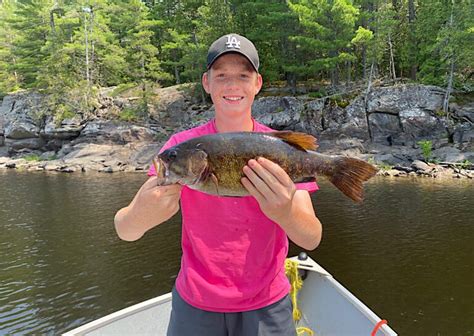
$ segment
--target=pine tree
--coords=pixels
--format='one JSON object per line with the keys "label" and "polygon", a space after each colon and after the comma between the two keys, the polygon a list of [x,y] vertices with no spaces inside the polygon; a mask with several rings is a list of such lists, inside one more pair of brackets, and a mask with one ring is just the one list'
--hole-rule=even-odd
{"label": "pine tree", "polygon": [[38,74],[42,66],[45,55],[43,49],[52,30],[51,12],[54,8],[54,4],[52,0],[23,0],[16,3],[13,17],[7,20],[11,25],[15,32],[15,37],[12,44],[12,56],[16,59],[13,69],[18,75],[23,87],[27,88],[36,86]]}
{"label": "pine tree", "polygon": [[355,59],[347,46],[355,35],[355,23],[359,13],[358,9],[354,6],[350,0],[335,0],[331,1],[323,0],[303,0],[296,2],[289,1],[289,8],[298,15],[300,24],[302,29],[302,34],[291,36],[290,39],[296,43],[297,54],[301,57],[290,67],[300,76],[308,77],[322,71],[329,71],[332,85],[337,85],[339,82],[339,67],[346,62]]}
{"label": "pine tree", "polygon": [[295,74],[285,71],[285,67],[290,64],[294,57],[295,45],[289,40],[289,36],[295,35],[297,31],[298,20],[296,15],[289,8],[285,1],[274,0],[266,1],[260,0],[258,1],[247,1],[237,2],[235,18],[237,29],[254,42],[259,52],[261,63],[261,71],[264,77],[266,83],[282,79],[287,80],[289,85],[295,88]]}
{"label": "pine tree", "polygon": [[20,79],[15,67],[17,63],[17,58],[12,52],[15,35],[15,32],[8,20],[12,18],[14,14],[14,1],[3,1],[0,5],[0,99],[9,92],[19,89],[20,85]]}

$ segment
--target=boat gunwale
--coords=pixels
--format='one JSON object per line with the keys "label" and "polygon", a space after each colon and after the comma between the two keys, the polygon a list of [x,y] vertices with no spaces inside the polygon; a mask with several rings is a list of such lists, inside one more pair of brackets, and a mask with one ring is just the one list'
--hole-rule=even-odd
{"label": "boat gunwale", "polygon": [[[320,276],[331,283],[331,287],[344,297],[345,301],[348,302],[371,322],[376,326],[382,319],[366,305],[339,282],[327,271],[315,261],[309,257],[305,260],[301,260],[296,257],[292,257],[288,259],[298,262],[298,269],[314,272],[314,276]],[[171,301],[173,293],[169,292],[160,296],[138,303],[92,321],[69,331],[62,335],[66,336],[84,335],[109,324],[161,304]],[[378,329],[386,335],[394,336],[398,334],[388,325],[384,324]]]}
{"label": "boat gunwale", "polygon": [[62,335],[67,336],[81,335],[98,329],[113,322],[127,317],[148,309],[155,306],[171,301],[172,295],[171,291],[160,296],[144,301],[122,309],[85,324],[69,331]]}

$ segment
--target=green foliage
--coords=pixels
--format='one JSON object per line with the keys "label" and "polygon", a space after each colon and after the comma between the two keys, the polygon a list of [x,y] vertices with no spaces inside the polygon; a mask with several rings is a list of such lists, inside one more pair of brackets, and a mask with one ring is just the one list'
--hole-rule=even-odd
{"label": "green foliage", "polygon": [[321,91],[317,91],[315,92],[311,92],[307,95],[311,98],[321,98],[327,95],[326,94],[326,93]]}
{"label": "green foliage", "polygon": [[22,158],[29,162],[36,162],[41,160],[40,156],[36,154],[30,154],[25,156]]}
{"label": "green foliage", "polygon": [[136,83],[122,83],[124,84],[119,84],[110,94],[110,96],[115,97],[116,97],[129,90],[136,87],[137,86]]}
{"label": "green foliage", "polygon": [[300,27],[299,34],[290,36],[290,40],[295,44],[298,55],[286,69],[295,72],[299,77],[311,75],[311,73],[326,72],[330,74],[331,82],[334,85],[339,84],[339,67],[346,62],[353,59],[352,51],[348,46],[350,42],[355,36],[355,24],[360,11],[354,6],[350,0],[338,0],[329,2],[325,0],[309,1],[303,0],[295,2],[289,0],[288,4],[291,11],[297,15]]}
{"label": "green foliage", "polygon": [[377,164],[377,167],[382,170],[385,171],[391,170],[393,167],[393,166],[387,163],[383,162]]}
{"label": "green foliage", "polygon": [[[453,68],[453,87],[463,90],[474,90],[473,62],[474,56],[474,8],[469,0],[407,0],[403,1],[337,0],[253,0],[174,0],[152,1],[128,0],[83,0],[75,1],[53,0],[2,0],[0,4],[0,97],[15,90],[33,88],[53,95],[49,104],[59,106],[50,110],[60,118],[68,109],[74,113],[88,113],[94,108],[98,88],[106,86],[118,86],[113,94],[118,94],[133,82],[140,89],[141,109],[145,114],[153,92],[149,89],[155,85],[169,85],[181,83],[199,83],[205,67],[205,56],[210,43],[223,34],[234,32],[247,36],[256,44],[261,62],[261,72],[267,84],[286,82],[295,92],[299,81],[338,84],[344,79],[348,81],[367,79],[370,68],[376,77],[414,77],[424,83],[446,86]],[[203,101],[206,97],[201,87],[195,86]],[[309,93],[316,98],[320,93]]]}
{"label": "green foliage", "polygon": [[460,169],[472,169],[473,165],[474,164],[467,159],[466,159],[464,160],[458,164]]}
{"label": "green foliage", "polygon": [[132,108],[129,107],[122,109],[119,114],[119,119],[123,121],[131,122],[136,121],[139,119],[139,115],[137,110],[136,108]]}
{"label": "green foliage", "polygon": [[423,157],[426,162],[430,162],[432,155],[432,141],[428,140],[422,140],[417,143],[420,147],[421,148]]}

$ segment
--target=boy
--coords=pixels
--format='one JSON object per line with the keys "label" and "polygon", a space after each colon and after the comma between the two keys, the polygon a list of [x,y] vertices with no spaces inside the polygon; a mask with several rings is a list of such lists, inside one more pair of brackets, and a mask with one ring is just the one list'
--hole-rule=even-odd
{"label": "boy", "polygon": [[[169,219],[178,211],[181,202],[183,221],[181,268],[173,292],[172,312],[167,335],[295,335],[291,304],[288,294],[290,287],[284,271],[284,263],[288,250],[288,237],[296,244],[308,250],[316,248],[320,241],[322,232],[321,224],[315,215],[308,191],[317,191],[316,183],[303,183],[296,186],[280,166],[264,158],[251,159],[243,169],[244,176],[241,181],[252,196],[237,198],[208,195],[181,185],[158,186],[153,168],[149,171],[150,179],[145,182],[129,205],[118,211],[115,217],[115,226],[120,239],[131,241],[139,239],[145,232]],[[215,118],[201,126],[173,135],[163,147],[162,151],[188,139],[212,133],[246,131],[268,132],[273,130],[253,120],[251,113],[251,107],[255,97],[262,87],[262,76],[258,73],[259,63],[258,53],[251,41],[236,34],[228,34],[217,39],[210,47],[207,58],[207,70],[202,77],[203,87],[211,97],[215,108]]]}

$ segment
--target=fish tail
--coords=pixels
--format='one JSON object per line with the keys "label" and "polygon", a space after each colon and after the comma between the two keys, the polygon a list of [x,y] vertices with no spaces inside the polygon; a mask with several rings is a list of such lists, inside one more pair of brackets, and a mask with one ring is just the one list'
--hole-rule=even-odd
{"label": "fish tail", "polygon": [[333,184],[347,196],[356,202],[361,202],[363,199],[363,183],[375,175],[377,170],[374,166],[364,161],[358,159],[346,157],[339,157],[335,159],[335,164],[334,168],[328,176],[327,176],[331,183]]}

